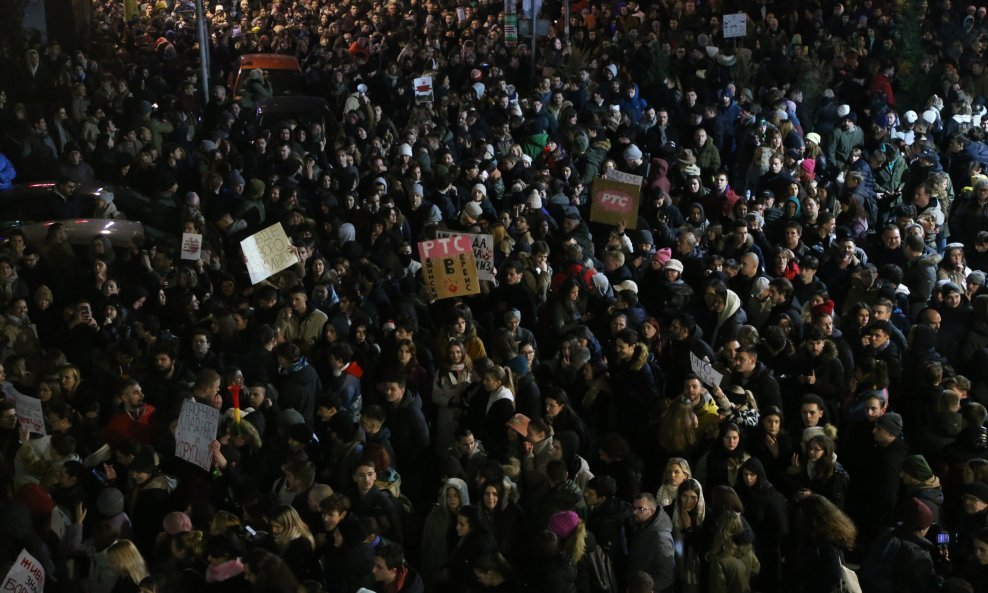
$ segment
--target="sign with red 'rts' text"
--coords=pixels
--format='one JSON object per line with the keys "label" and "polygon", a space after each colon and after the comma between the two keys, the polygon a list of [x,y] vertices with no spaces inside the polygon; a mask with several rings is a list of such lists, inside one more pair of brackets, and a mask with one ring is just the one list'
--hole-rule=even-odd
{"label": "sign with red 'rts' text", "polygon": [[480,293],[477,264],[471,239],[463,235],[457,235],[452,237],[420,242],[418,248],[426,287],[433,300],[472,295]]}
{"label": "sign with red 'rts' text", "polygon": [[623,222],[628,229],[636,229],[642,177],[612,171],[606,178],[598,177],[594,179],[593,185],[590,217],[591,221],[615,225]]}
{"label": "sign with red 'rts' text", "polygon": [[45,571],[42,565],[25,549],[20,554],[14,562],[0,586],[0,591],[14,593],[43,593],[45,581]]}
{"label": "sign with red 'rts' text", "polygon": [[463,233],[450,231],[436,230],[436,237],[442,239],[450,238],[462,235],[471,241],[475,260],[476,260],[478,273],[478,279],[483,280],[490,281],[494,280],[494,260],[493,237],[491,234],[485,234]]}

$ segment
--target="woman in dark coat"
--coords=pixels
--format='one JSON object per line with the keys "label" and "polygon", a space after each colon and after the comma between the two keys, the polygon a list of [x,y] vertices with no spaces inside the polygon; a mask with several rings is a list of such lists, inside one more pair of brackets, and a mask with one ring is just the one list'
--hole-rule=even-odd
{"label": "woman in dark coat", "polygon": [[850,518],[823,496],[813,494],[801,499],[797,507],[796,524],[798,537],[792,561],[786,564],[793,570],[786,582],[795,583],[795,590],[799,593],[834,593],[841,590],[843,553],[854,546],[857,530]]}
{"label": "woman in dark coat", "polygon": [[360,521],[355,518],[348,517],[339,523],[337,529],[333,532],[322,564],[327,593],[351,593],[362,587],[374,586],[371,572],[374,562],[374,549],[366,542],[367,534]]}
{"label": "woman in dark coat", "polygon": [[753,588],[760,591],[778,591],[781,582],[782,554],[782,543],[789,531],[789,522],[787,505],[785,497],[777,491],[767,476],[765,468],[759,459],[753,457],[742,464],[741,477],[738,481],[737,492],[744,506],[744,516],[755,535],[755,552],[762,565],[758,576],[754,579]]}
{"label": "woman in dark coat", "polygon": [[451,551],[446,565],[449,577],[449,591],[465,591],[470,589],[474,582],[473,570],[480,559],[489,554],[497,552],[497,543],[494,537],[480,521],[480,511],[476,506],[468,505],[460,509],[456,521],[456,531],[460,538],[456,548]]}
{"label": "woman in dark coat", "polygon": [[782,411],[778,407],[770,406],[760,411],[760,418],[758,427],[747,439],[747,450],[754,457],[759,459],[764,467],[768,480],[786,493],[789,493],[789,482],[786,473],[791,461],[793,450],[792,438],[785,429],[784,417]]}
{"label": "woman in dark coat", "polygon": [[480,519],[481,525],[488,531],[494,535],[499,552],[514,564],[521,552],[522,543],[521,538],[525,518],[524,513],[518,504],[511,500],[510,492],[505,486],[504,479],[486,481],[481,490]]}
{"label": "woman in dark coat", "polygon": [[806,445],[806,453],[801,462],[793,466],[791,473],[793,489],[797,494],[818,494],[825,497],[839,508],[844,506],[850,478],[846,470],[841,466],[836,457],[834,440],[825,435],[817,435],[809,439]]}

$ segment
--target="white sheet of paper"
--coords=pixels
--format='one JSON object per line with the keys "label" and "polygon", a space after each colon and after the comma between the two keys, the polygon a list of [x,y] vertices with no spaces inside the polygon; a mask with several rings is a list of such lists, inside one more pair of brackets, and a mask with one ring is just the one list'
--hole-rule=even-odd
{"label": "white sheet of paper", "polygon": [[190,400],[184,400],[175,434],[176,442],[176,456],[192,463],[208,471],[213,463],[209,445],[216,437],[219,421],[219,412],[215,408]]}
{"label": "white sheet of paper", "polygon": [[241,247],[247,261],[247,265],[252,284],[256,284],[277,273],[295,264],[299,261],[296,255],[291,249],[291,244],[281,224],[277,223],[241,241]]}
{"label": "white sheet of paper", "polygon": [[702,382],[710,386],[719,386],[724,376],[717,371],[707,362],[699,358],[692,352],[690,353],[692,370],[699,376]]}
{"label": "white sheet of paper", "polygon": [[18,421],[20,425],[26,428],[32,433],[43,435],[46,434],[44,415],[41,400],[33,397],[22,394],[17,394],[15,401],[15,409]]}
{"label": "white sheet of paper", "polygon": [[24,549],[15,560],[0,586],[0,591],[4,591],[28,593],[43,593],[45,581],[45,570],[38,560]]}
{"label": "white sheet of paper", "polygon": [[181,260],[187,260],[196,261],[201,258],[202,246],[202,235],[197,233],[183,233],[181,247]]}

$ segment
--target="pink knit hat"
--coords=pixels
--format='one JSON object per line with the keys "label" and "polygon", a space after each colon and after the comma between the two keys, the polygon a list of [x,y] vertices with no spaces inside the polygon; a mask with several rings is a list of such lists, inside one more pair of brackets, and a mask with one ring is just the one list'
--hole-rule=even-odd
{"label": "pink knit hat", "polygon": [[670,248],[664,248],[657,250],[653,257],[653,262],[660,264],[662,267],[668,261],[672,258],[672,252]]}
{"label": "pink knit hat", "polygon": [[172,512],[165,516],[163,520],[163,528],[166,533],[171,536],[186,532],[192,531],[193,527],[190,517],[185,512]]}
{"label": "pink knit hat", "polygon": [[556,513],[550,517],[548,524],[549,530],[551,531],[561,539],[567,539],[573,534],[580,522],[580,518],[575,512],[569,511],[564,511]]}

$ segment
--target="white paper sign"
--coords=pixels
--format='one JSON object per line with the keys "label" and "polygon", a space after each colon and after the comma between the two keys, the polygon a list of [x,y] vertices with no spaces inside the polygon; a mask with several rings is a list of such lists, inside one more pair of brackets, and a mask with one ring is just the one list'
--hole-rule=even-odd
{"label": "white paper sign", "polygon": [[493,236],[489,234],[480,234],[460,232],[441,231],[437,231],[436,236],[441,239],[459,236],[463,236],[471,241],[473,253],[476,261],[478,273],[478,279],[490,281],[494,280],[494,265]]}
{"label": "white paper sign", "polygon": [[24,549],[19,555],[5,577],[0,587],[0,591],[15,593],[43,593],[45,580],[45,572],[43,566],[30,554]]}
{"label": "white paper sign", "polygon": [[15,409],[19,424],[34,434],[46,435],[44,415],[41,400],[33,397],[17,393],[15,401]]}
{"label": "white paper sign", "polygon": [[252,284],[256,284],[273,275],[297,263],[298,259],[295,253],[291,249],[291,244],[281,224],[277,223],[241,241],[241,247],[245,257]]}
{"label": "white paper sign", "polygon": [[727,14],[723,15],[723,36],[726,40],[728,38],[745,37],[746,35],[747,17],[745,13],[738,13],[734,14]]}
{"label": "white paper sign", "polygon": [[416,99],[426,99],[433,100],[433,80],[431,76],[422,76],[424,77],[415,78],[413,82],[415,95]]}
{"label": "white paper sign", "polygon": [[219,421],[219,412],[215,408],[190,400],[184,400],[175,433],[176,443],[176,456],[192,463],[206,470],[210,469],[212,460],[209,445],[216,438]]}
{"label": "white paper sign", "polygon": [[202,235],[197,233],[183,233],[181,248],[181,260],[188,260],[197,261],[201,258],[202,246]]}
{"label": "white paper sign", "polygon": [[692,352],[690,354],[692,371],[698,375],[702,382],[710,386],[719,386],[724,376],[714,369],[711,364],[699,358]]}
{"label": "white paper sign", "polygon": [[605,178],[611,181],[641,186],[644,177],[623,172],[615,169],[608,172]]}

